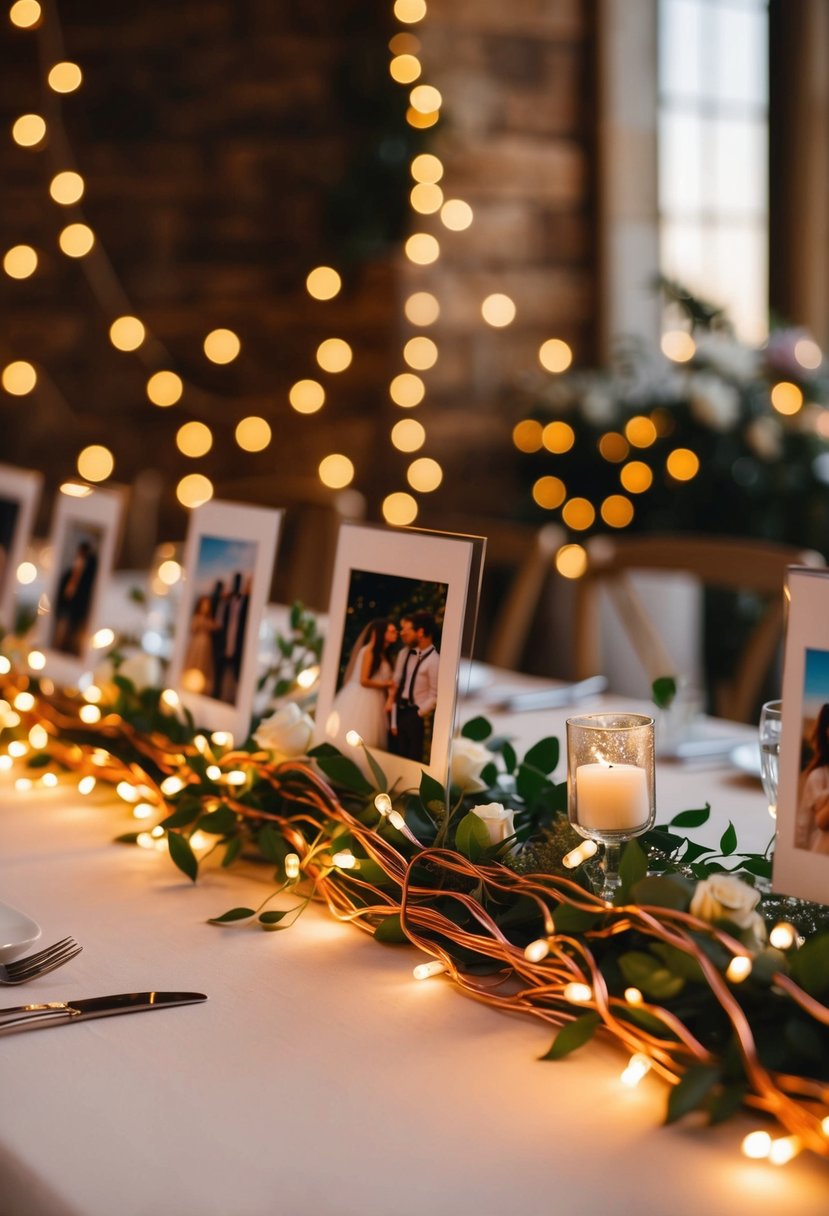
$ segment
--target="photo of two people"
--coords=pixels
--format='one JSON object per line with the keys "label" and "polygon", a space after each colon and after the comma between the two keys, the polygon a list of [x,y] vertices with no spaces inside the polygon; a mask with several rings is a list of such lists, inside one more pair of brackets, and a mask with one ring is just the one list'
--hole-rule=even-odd
{"label": "photo of two people", "polygon": [[806,649],[801,736],[801,757],[795,829],[795,847],[821,854],[829,854],[829,650]]}
{"label": "photo of two people", "polygon": [[250,602],[258,546],[256,542],[205,535],[200,538],[197,561],[192,574],[192,594],[188,636],[181,677],[183,689],[233,705],[237,700],[244,656]]}
{"label": "photo of two people", "polygon": [[337,746],[347,751],[346,734],[354,730],[369,749],[384,751],[426,765],[430,763],[434,714],[437,703],[440,660],[440,637],[448,588],[447,584],[355,570],[350,575],[345,624],[336,693],[327,719],[326,736]]}
{"label": "photo of two people", "polygon": [[4,600],[6,588],[6,581],[10,574],[10,556],[20,513],[20,500],[0,496],[0,604]]}
{"label": "photo of two people", "polygon": [[103,528],[84,522],[71,520],[67,523],[57,563],[59,573],[54,597],[51,638],[49,644],[53,649],[68,655],[81,656],[86,648],[89,622],[99,569],[99,557],[103,536]]}

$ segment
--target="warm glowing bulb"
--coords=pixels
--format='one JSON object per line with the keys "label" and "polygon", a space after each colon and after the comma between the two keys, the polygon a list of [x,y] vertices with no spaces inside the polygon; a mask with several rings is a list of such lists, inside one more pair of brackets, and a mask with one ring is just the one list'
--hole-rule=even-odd
{"label": "warm glowing bulb", "polygon": [[630,524],[634,515],[634,508],[629,499],[622,495],[610,495],[602,502],[600,510],[602,520],[611,527],[623,528]]}
{"label": "warm glowing bulb", "polygon": [[438,349],[436,344],[431,338],[420,335],[408,340],[404,346],[403,353],[404,360],[409,366],[417,371],[427,370],[434,366],[438,358]]}
{"label": "warm glowing bulb", "polygon": [[413,373],[402,373],[394,377],[389,387],[389,394],[393,402],[402,408],[412,408],[418,405],[423,399],[425,395],[425,385],[422,379]]}
{"label": "warm glowing bulb", "polygon": [[516,424],[512,433],[513,445],[520,451],[527,453],[537,452],[542,447],[542,438],[543,428],[541,423],[536,420],[524,419]]}
{"label": "warm glowing bulb", "polygon": [[29,750],[29,744],[21,740],[14,740],[8,746],[8,754],[15,759],[21,758],[27,754]]}
{"label": "warm glowing bulb", "polygon": [[538,355],[541,365],[548,371],[552,373],[560,373],[564,371],[571,365],[573,357],[572,351],[568,344],[560,339],[547,339],[540,348]]}
{"label": "warm glowing bulb", "polygon": [[124,315],[115,319],[110,326],[109,333],[110,340],[113,346],[122,351],[132,351],[140,347],[144,341],[146,334],[145,327],[139,319],[130,315]]}
{"label": "warm glowing bulb", "polygon": [[318,475],[323,484],[332,489],[340,489],[350,484],[354,477],[355,471],[352,461],[342,454],[334,453],[323,458],[318,467]]}
{"label": "warm glowing bulb", "polygon": [[261,451],[268,447],[272,438],[272,431],[268,422],[263,418],[253,415],[242,419],[236,426],[235,433],[236,442],[241,449],[252,452]]}
{"label": "warm glowing bulb", "polygon": [[739,983],[744,981],[750,974],[752,970],[752,962],[751,958],[745,955],[736,955],[731,960],[725,972],[726,978],[733,983]]}
{"label": "warm glowing bulb", "polygon": [[14,786],[17,791],[22,792],[26,792],[32,789],[33,783],[30,778],[20,777],[15,780]]}
{"label": "warm glowing bulb", "polygon": [[565,500],[567,494],[565,483],[557,477],[550,475],[546,475],[536,480],[532,488],[532,497],[537,504],[544,509],[553,510],[559,507]]}
{"label": "warm glowing bulb", "polygon": [[192,421],[184,424],[178,430],[176,436],[176,446],[186,457],[197,458],[203,456],[213,447],[213,436],[209,427],[200,421]]}
{"label": "warm glowing bulb", "polygon": [[150,818],[154,813],[154,807],[150,804],[146,802],[140,802],[134,805],[132,813],[133,817],[140,820]]}
{"label": "warm glowing bulb", "polygon": [[542,444],[549,451],[555,454],[562,454],[570,450],[575,442],[575,431],[569,424],[560,420],[555,420],[544,426],[542,433]]}
{"label": "warm glowing bulb", "polygon": [[316,358],[320,367],[327,372],[336,374],[342,372],[350,366],[353,356],[352,348],[345,340],[338,338],[331,338],[323,341],[318,347],[316,354]]}
{"label": "warm glowing bulb", "polygon": [[627,421],[624,428],[625,437],[630,445],[641,448],[645,448],[652,445],[657,437],[656,427],[651,419],[642,415],[636,415]]}
{"label": "warm glowing bulb", "polygon": [[819,368],[823,360],[823,355],[821,349],[815,341],[809,338],[801,338],[796,341],[794,348],[794,355],[799,365],[809,370],[815,370]]}
{"label": "warm glowing bulb", "polygon": [[343,869],[354,869],[357,865],[357,860],[351,851],[347,849],[339,851],[333,855],[332,860],[333,865]]}
{"label": "warm glowing bulb", "polygon": [[296,412],[303,414],[309,414],[317,412],[323,405],[325,400],[325,392],[323,386],[315,380],[309,379],[304,379],[294,383],[289,392],[289,400],[292,407]]}
{"label": "warm glowing bulb", "polygon": [[580,544],[568,544],[561,547],[557,552],[555,558],[555,565],[559,574],[566,578],[577,579],[583,575],[587,567],[587,552]]}
{"label": "warm glowing bulb", "polygon": [[629,1088],[635,1088],[651,1068],[651,1063],[648,1057],[641,1053],[635,1053],[631,1058],[628,1064],[621,1074],[621,1082]]}
{"label": "warm glowing bulb", "polygon": [[768,1152],[768,1160],[775,1165],[781,1165],[786,1164],[799,1154],[802,1146],[800,1139],[795,1135],[773,1139]]}
{"label": "warm glowing bulb", "polygon": [[431,293],[423,291],[413,293],[406,301],[404,307],[405,314],[410,323],[420,326],[429,326],[436,322],[440,314],[440,305],[438,299]]}
{"label": "warm glowing bulb", "polygon": [[418,79],[421,73],[421,63],[415,55],[404,53],[395,56],[390,62],[389,69],[391,76],[398,84],[409,84]]}
{"label": "warm glowing bulb", "polygon": [[58,173],[51,180],[49,190],[51,198],[57,203],[63,205],[71,205],[77,203],[83,196],[85,185],[82,176],[75,171],[66,170]]}
{"label": "warm glowing bulb", "polygon": [[767,1158],[772,1144],[771,1137],[767,1131],[758,1130],[748,1134],[743,1138],[741,1149],[744,1155],[752,1159],[758,1160]]}
{"label": "warm glowing bulb", "polygon": [[406,526],[412,523],[417,516],[418,508],[416,500],[409,494],[404,492],[393,492],[384,499],[382,505],[382,511],[383,517],[387,523],[393,526]]}
{"label": "warm glowing bulb", "polygon": [[787,922],[780,922],[773,927],[769,934],[769,942],[771,946],[781,950],[786,950],[790,948],[795,944],[797,935],[795,927]]}
{"label": "warm glowing bulb", "polygon": [[414,24],[420,21],[425,17],[427,10],[426,0],[395,0],[393,12],[397,20],[404,24]]}
{"label": "warm glowing bulb", "polygon": [[125,780],[120,782],[116,786],[116,792],[121,799],[131,804],[137,802],[139,797],[137,790],[133,784]]}
{"label": "warm glowing bulb", "polygon": [[35,581],[37,577],[37,569],[35,565],[27,560],[19,564],[16,574],[17,580],[21,585],[28,585]]}
{"label": "warm glowing bulb", "polygon": [[306,288],[310,296],[321,301],[332,299],[341,291],[342,282],[341,277],[337,271],[327,266],[319,266],[312,270],[306,278]]}
{"label": "warm glowing bulb", "polygon": [[231,329],[219,328],[208,333],[204,340],[203,347],[206,357],[215,364],[226,364],[231,362],[239,355],[241,347],[240,339]]}
{"label": "warm glowing bulb", "polygon": [[663,333],[661,340],[661,348],[664,355],[675,362],[687,362],[692,359],[696,351],[696,344],[691,334],[685,331],[676,330]]}
{"label": "warm glowing bulb", "polygon": [[114,459],[112,453],[104,446],[95,444],[85,447],[79,454],[77,458],[77,467],[79,475],[87,481],[96,482],[104,481],[112,474],[114,467]]}
{"label": "warm glowing bulb", "polygon": [[92,725],[100,721],[102,715],[100,710],[97,706],[90,704],[84,704],[79,711],[79,717],[86,725]]}
{"label": "warm glowing bulb", "polygon": [[415,979],[422,980],[444,973],[445,969],[443,964],[437,960],[429,961],[431,962],[418,964],[413,969],[413,976]]}
{"label": "warm glowing bulb", "polygon": [[82,81],[82,73],[80,68],[75,62],[63,61],[55,64],[50,70],[47,79],[50,88],[59,93],[69,93],[75,91],[80,85]]}
{"label": "warm glowing bulb", "polygon": [[443,479],[443,471],[439,463],[434,459],[423,457],[415,460],[409,465],[406,476],[409,484],[414,491],[421,493],[428,493],[438,489]]}
{"label": "warm glowing bulb", "polygon": [[440,210],[443,202],[443,192],[440,186],[434,183],[416,183],[410,193],[410,202],[413,210],[421,214],[432,214]]}
{"label": "warm glowing bulb", "polygon": [[210,500],[213,495],[213,484],[206,476],[199,474],[189,474],[180,480],[176,488],[176,495],[179,502],[184,506],[190,508],[195,508]]}
{"label": "warm glowing bulb", "polygon": [[86,702],[92,704],[99,704],[103,697],[103,693],[101,688],[94,684],[89,684],[83,691],[83,697]]}
{"label": "warm glowing bulb", "polygon": [[508,296],[502,293],[494,293],[484,299],[481,308],[481,313],[485,322],[495,328],[507,327],[516,317],[516,307],[514,301]]}
{"label": "warm glowing bulb", "polygon": [[296,677],[296,682],[299,687],[306,690],[312,688],[319,676],[319,668],[316,666],[311,666],[299,672]]}
{"label": "warm glowing bulb", "polygon": [[60,233],[58,239],[60,249],[67,256],[74,258],[81,258],[90,252],[94,244],[95,238],[92,230],[87,224],[77,222],[67,225]]}
{"label": "warm glowing bulb", "polygon": [[534,963],[540,962],[549,954],[550,948],[548,939],[540,938],[528,944],[524,950],[524,955],[527,960]]}
{"label": "warm glowing bulb", "polygon": [[562,518],[565,524],[570,528],[577,531],[582,531],[591,527],[595,520],[596,513],[594,507],[587,499],[580,497],[574,497],[566,502],[562,509]]}
{"label": "warm glowing bulb", "polygon": [[629,453],[629,445],[624,436],[617,432],[607,432],[599,439],[598,448],[602,458],[611,463],[621,463],[626,459]]}
{"label": "warm glowing bulb", "polygon": [[38,650],[32,650],[27,657],[28,666],[33,670],[43,670],[46,664],[46,659],[44,654]]}
{"label": "warm glowing bulb", "polygon": [[442,104],[442,96],[439,90],[433,86],[425,84],[418,84],[411,91],[409,97],[411,107],[420,114],[429,115],[439,110]]}
{"label": "warm glowing bulb", "polygon": [[374,803],[375,807],[381,815],[388,815],[392,808],[392,802],[390,797],[386,792],[381,792],[375,796]]}
{"label": "warm glowing bulb", "polygon": [[79,792],[83,795],[88,795],[93,791],[96,785],[96,778],[91,775],[86,775],[79,780],[78,787]]}
{"label": "warm glowing bulb", "polygon": [[12,127],[12,138],[20,147],[32,147],[38,144],[44,137],[46,133],[46,123],[40,115],[34,114],[24,114],[15,121]]}
{"label": "warm glowing bulb", "polygon": [[626,988],[624,992],[624,996],[627,1003],[634,1006],[637,1006],[643,1004],[643,995],[640,989],[632,986]]}
{"label": "warm glowing bulb", "polygon": [[405,820],[401,812],[397,810],[392,810],[387,817],[389,822],[398,832],[404,832],[406,828]]}
{"label": "warm glowing bulb", "polygon": [[115,634],[113,630],[107,626],[96,631],[91,638],[91,646],[95,649],[103,649],[112,645],[115,640]]}
{"label": "warm glowing bulb", "polygon": [[631,461],[622,467],[619,474],[620,481],[624,489],[631,493],[642,493],[649,489],[653,481],[653,472],[647,464],[641,461]]}
{"label": "warm glowing bulb", "polygon": [[19,360],[6,365],[3,369],[0,381],[5,391],[11,395],[20,396],[27,395],[35,388],[37,381],[37,373],[35,367],[27,361]]}
{"label": "warm glowing bulb", "polygon": [[160,702],[169,708],[176,710],[180,705],[180,699],[178,694],[175,689],[169,688],[165,688],[160,695]]}
{"label": "warm glowing bulb", "polygon": [[205,773],[209,780],[214,781],[220,780],[222,773],[221,768],[216,764],[206,766]]}
{"label": "warm glowing bulb", "polygon": [[29,712],[35,707],[35,696],[30,692],[24,691],[17,694],[13,702],[15,709],[24,712]]}
{"label": "warm glowing bulb", "polygon": [[571,1003],[582,1004],[590,1002],[593,997],[592,989],[587,984],[580,982],[570,982],[564,986],[563,991],[564,998]]}
{"label": "warm glowing bulb", "polygon": [[38,0],[15,0],[10,9],[9,16],[12,23],[20,28],[32,28],[40,22],[42,14],[41,6]]}
{"label": "warm glowing bulb", "polygon": [[169,370],[160,370],[152,375],[147,382],[146,389],[147,396],[152,403],[162,408],[170,407],[180,400],[183,392],[183,383],[181,377]]}
{"label": "warm glowing bulb", "polygon": [[229,771],[226,775],[226,780],[229,785],[236,787],[244,785],[247,780],[247,775],[242,769],[235,769]]}
{"label": "warm glowing bulb", "polygon": [[69,481],[61,483],[59,487],[59,492],[69,497],[80,498],[86,498],[94,492],[92,487],[83,483],[73,482]]}
{"label": "warm glowing bulb", "polygon": [[391,431],[391,440],[394,447],[403,452],[414,452],[424,445],[427,433],[421,423],[411,418],[405,418],[395,424]]}
{"label": "warm glowing bulb", "polygon": [[444,172],[444,166],[437,156],[429,153],[423,153],[415,157],[411,164],[411,175],[415,181],[427,183],[436,183],[441,180]]}
{"label": "warm glowing bulb", "polygon": [[666,469],[670,476],[679,481],[689,481],[696,475],[700,467],[700,461],[694,452],[686,448],[678,448],[670,453],[666,461]]}
{"label": "warm glowing bulb", "polygon": [[415,233],[406,240],[405,247],[405,254],[410,261],[419,265],[427,265],[436,261],[440,254],[440,244],[433,235],[426,233]]}
{"label": "warm glowing bulb", "polygon": [[3,269],[10,278],[21,280],[29,277],[35,272],[38,262],[38,256],[36,250],[28,245],[23,244],[14,246],[7,251],[3,259]]}
{"label": "warm glowing bulb", "polygon": [[345,736],[345,740],[348,745],[352,747],[359,747],[363,742],[361,735],[355,730],[348,730]]}
{"label": "warm glowing bulb", "polygon": [[462,199],[451,199],[446,201],[441,209],[441,221],[447,229],[454,231],[463,231],[470,227],[474,219],[472,207]]}
{"label": "warm glowing bulb", "polygon": [[803,392],[795,383],[784,381],[780,381],[772,387],[770,396],[773,408],[782,415],[789,416],[796,414],[802,407],[804,400]]}
{"label": "warm glowing bulb", "polygon": [[29,742],[34,750],[41,751],[47,746],[49,739],[48,734],[43,726],[39,724],[35,724],[30,730],[28,736]]}
{"label": "warm glowing bulb", "polygon": [[13,758],[7,755],[2,755],[0,758],[0,771],[7,772],[13,767]]}
{"label": "warm glowing bulb", "polygon": [[[4,655],[0,655],[0,674],[8,674],[11,669],[11,663],[7,656]],[[5,708],[8,703],[3,702],[0,708]],[[40,652],[32,652],[36,654]]]}
{"label": "warm glowing bulb", "polygon": [[166,586],[174,586],[181,579],[182,573],[182,568],[179,562],[172,559],[166,559],[159,565],[157,573],[159,580]]}
{"label": "warm glowing bulb", "polygon": [[211,740],[217,747],[232,747],[233,743],[233,737],[231,733],[227,731],[216,731],[211,734]]}
{"label": "warm glowing bulb", "polygon": [[286,879],[295,879],[299,876],[300,870],[300,857],[295,853],[288,853],[285,857],[284,862]]}
{"label": "warm glowing bulb", "polygon": [[161,782],[160,787],[161,792],[167,797],[173,796],[181,791],[184,787],[184,783],[181,778],[175,775],[170,775]]}

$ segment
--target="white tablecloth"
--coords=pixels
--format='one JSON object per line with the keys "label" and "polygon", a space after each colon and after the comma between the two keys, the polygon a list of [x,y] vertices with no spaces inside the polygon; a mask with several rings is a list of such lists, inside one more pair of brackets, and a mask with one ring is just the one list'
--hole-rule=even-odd
{"label": "white tablecloth", "polygon": [[[563,1063],[538,1062],[553,1037],[543,1024],[500,1014],[458,994],[447,980],[413,981],[414,950],[381,945],[313,908],[288,932],[210,927],[205,920],[237,904],[256,904],[268,891],[268,875],[210,870],[194,887],[159,853],[115,845],[111,838],[131,827],[128,808],[102,789],[84,800],[67,777],[54,789],[18,794],[5,774],[0,785],[0,898],[39,920],[46,943],[71,932],[85,947],[74,963],[23,988],[3,989],[0,1005],[163,988],[204,991],[211,999],[200,1005],[36,1031],[0,1038],[0,1211],[5,1216],[258,1216],[415,1216],[450,1213],[592,1216],[730,1216],[743,1208],[755,1216],[823,1216],[829,1197],[828,1164],[805,1154],[782,1169],[745,1160],[739,1140],[760,1121],[748,1114],[713,1130],[691,1123],[661,1128],[667,1088],[652,1077],[631,1092],[619,1083],[626,1059],[613,1045],[596,1041]],[[714,840],[730,818],[739,823],[741,841],[764,846],[771,825],[759,785],[724,768],[663,766],[658,775],[659,819],[712,797],[718,822],[705,833]],[[563,729],[564,711],[516,715],[508,726],[525,744]]]}

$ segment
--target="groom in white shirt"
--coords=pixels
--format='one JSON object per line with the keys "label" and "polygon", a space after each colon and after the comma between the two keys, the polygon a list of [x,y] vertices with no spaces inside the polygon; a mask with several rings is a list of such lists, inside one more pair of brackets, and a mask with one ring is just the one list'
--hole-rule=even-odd
{"label": "groom in white shirt", "polygon": [[436,626],[434,618],[429,612],[417,612],[400,620],[400,636],[403,644],[396,661],[393,686],[390,690],[387,705],[391,718],[389,751],[421,763],[428,762],[428,757],[424,757],[425,722],[434,714],[437,699],[439,656],[433,641]]}

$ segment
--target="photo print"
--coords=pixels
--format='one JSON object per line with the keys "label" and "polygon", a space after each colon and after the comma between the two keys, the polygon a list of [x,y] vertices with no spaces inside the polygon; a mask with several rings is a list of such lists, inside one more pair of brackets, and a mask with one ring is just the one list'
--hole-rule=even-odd
{"label": "photo print", "polygon": [[184,582],[179,608],[169,680],[199,723],[209,729],[228,730],[242,743],[249,729],[256,680],[259,625],[270,587],[281,518],[281,511],[214,501],[192,511],[184,558]]}
{"label": "photo print", "polygon": [[25,551],[31,535],[42,483],[41,475],[37,472],[0,464],[0,629],[13,628],[16,590],[16,572],[25,555]]}

